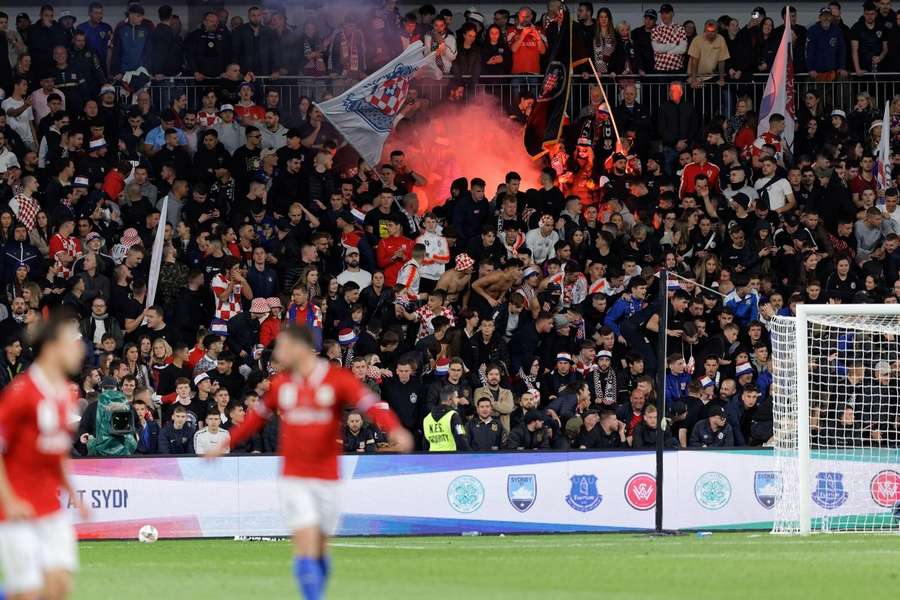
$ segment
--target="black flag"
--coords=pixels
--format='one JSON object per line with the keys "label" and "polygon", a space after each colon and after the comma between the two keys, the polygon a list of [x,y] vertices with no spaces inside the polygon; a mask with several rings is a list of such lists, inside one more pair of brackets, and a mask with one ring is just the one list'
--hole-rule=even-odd
{"label": "black flag", "polygon": [[560,32],[550,52],[548,65],[535,103],[531,113],[528,117],[524,131],[524,142],[526,150],[533,159],[539,158],[558,142],[562,134],[571,88],[572,58],[572,38],[571,17],[566,9],[563,14]]}

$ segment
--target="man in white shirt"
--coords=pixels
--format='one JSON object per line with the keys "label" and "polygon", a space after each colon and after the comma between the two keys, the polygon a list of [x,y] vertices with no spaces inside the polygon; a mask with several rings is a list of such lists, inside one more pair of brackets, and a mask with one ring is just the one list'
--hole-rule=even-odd
{"label": "man in white shirt", "polygon": [[371,284],[372,274],[360,268],[360,254],[358,248],[352,247],[347,250],[345,257],[345,261],[346,269],[337,276],[338,283],[344,286],[347,282],[352,281],[358,285],[361,290],[367,287]]}
{"label": "man in white shirt", "polygon": [[21,167],[16,156],[6,145],[6,139],[4,134],[0,131],[0,175],[4,174],[12,168],[17,167]]}
{"label": "man in white shirt", "polygon": [[207,426],[195,433],[194,438],[194,447],[197,455],[203,455],[214,449],[223,448],[225,453],[229,453],[230,441],[230,435],[228,431],[220,428],[221,420],[220,414],[215,410],[208,413],[205,420]]}
{"label": "man in white shirt", "polygon": [[[895,188],[890,188],[885,191],[884,202],[884,212],[885,216],[894,222],[894,228],[900,230],[900,207],[898,207],[898,200],[900,200],[900,192]],[[0,164],[2,164],[2,154],[0,154]]]}
{"label": "man in white shirt", "polygon": [[786,178],[776,175],[777,160],[771,156],[766,156],[761,159],[762,175],[755,183],[755,187],[760,199],[768,198],[769,209],[779,214],[791,211],[796,207],[796,201],[790,184]]}
{"label": "man in white shirt", "polygon": [[555,257],[555,245],[559,238],[558,234],[554,229],[554,221],[552,215],[543,215],[540,220],[540,224],[538,228],[530,230],[526,235],[525,242],[526,246],[531,250],[533,260],[535,264],[541,264],[547,259]]}
{"label": "man in white shirt", "polygon": [[7,121],[10,126],[20,137],[25,145],[32,150],[37,150],[36,141],[37,137],[34,125],[34,113],[32,109],[32,99],[27,96],[28,82],[23,78],[19,77],[13,80],[11,95],[3,101],[1,106],[6,111]]}

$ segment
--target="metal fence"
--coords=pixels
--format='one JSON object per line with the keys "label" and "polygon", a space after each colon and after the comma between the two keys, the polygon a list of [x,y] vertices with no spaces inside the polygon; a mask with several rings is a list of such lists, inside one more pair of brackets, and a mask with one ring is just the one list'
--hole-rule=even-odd
{"label": "metal fence", "polygon": [[[900,92],[900,73],[882,73],[830,82],[816,82],[802,75],[795,78],[795,102],[800,106],[807,91],[813,89],[818,91],[824,104],[829,110],[839,108],[850,112],[860,91],[868,92],[879,106]],[[280,93],[280,104],[284,109],[295,110],[302,96],[318,101],[337,95],[354,85],[356,81],[327,77],[283,77],[278,79],[259,78],[254,81],[255,97],[260,103],[270,89]],[[754,107],[758,107],[766,84],[766,76],[760,76],[746,83],[728,83],[724,86],[707,82],[698,89],[687,87],[687,99],[706,117],[719,114],[730,117],[738,97],[747,96],[753,100]],[[521,92],[526,89],[536,95],[541,81],[540,76],[506,76],[489,78],[483,77],[476,83],[466,82],[466,90],[461,102],[474,102],[492,98],[505,111],[515,105]],[[169,78],[153,82],[150,90],[154,107],[165,107],[175,94],[187,93],[190,107],[199,107],[201,97],[205,90],[218,85],[216,80],[197,81],[192,78]],[[670,78],[646,76],[627,80],[637,85],[639,101],[653,113],[658,106],[666,100]],[[458,85],[453,79],[419,80],[413,84],[420,98],[435,102],[448,98],[450,88]],[[575,115],[590,102],[589,91],[594,79],[583,79],[577,75],[574,79],[569,104],[569,114]],[[604,89],[613,105],[620,103],[624,80],[604,79]]]}

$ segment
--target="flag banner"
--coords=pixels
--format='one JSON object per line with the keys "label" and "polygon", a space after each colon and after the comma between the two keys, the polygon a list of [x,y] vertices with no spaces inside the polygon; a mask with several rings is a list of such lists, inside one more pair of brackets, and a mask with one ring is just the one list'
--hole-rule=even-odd
{"label": "flag banner", "polygon": [[419,41],[412,44],[402,53],[389,63],[364,79],[342,94],[327,101],[315,104],[346,140],[371,165],[377,165],[380,160],[384,143],[399,119],[399,113],[407,97],[411,80],[421,72],[439,78],[440,74],[436,66],[434,52],[425,55],[423,43]]}
{"label": "flag banner", "polygon": [[153,243],[150,267],[149,272],[148,279],[146,303],[147,308],[153,306],[155,298],[161,265],[164,245],[165,228],[167,217],[167,211],[169,199],[167,194],[163,201],[160,211],[160,217]]}
{"label": "flag banner", "polygon": [[890,125],[891,121],[890,108],[890,102],[886,102],[882,122],[881,134],[876,158],[875,175],[879,191],[891,187],[892,169],[890,154],[891,149],[890,138]]}
{"label": "flag banner", "polygon": [[[794,76],[792,50],[792,31],[789,19],[785,24],[784,32],[773,64],[771,69],[760,106],[757,136],[769,131],[769,117],[773,114],[782,114],[785,119],[785,128],[782,134],[782,140],[788,149],[792,151],[795,126],[794,95]],[[791,14],[786,10],[785,15]]]}
{"label": "flag banner", "polygon": [[566,10],[563,16],[560,34],[550,51],[548,65],[542,81],[540,90],[531,113],[528,117],[524,132],[524,142],[526,150],[533,159],[541,157],[554,145],[558,142],[562,134],[571,87],[572,59],[572,35],[570,14]]}

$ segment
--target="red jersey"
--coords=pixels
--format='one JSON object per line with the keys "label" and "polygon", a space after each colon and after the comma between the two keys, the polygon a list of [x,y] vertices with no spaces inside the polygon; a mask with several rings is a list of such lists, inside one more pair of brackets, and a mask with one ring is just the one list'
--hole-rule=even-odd
{"label": "red jersey", "polygon": [[695,180],[697,176],[703,174],[708,178],[710,192],[719,192],[719,168],[714,164],[707,162],[702,165],[696,162],[690,162],[684,167],[681,179],[681,183],[679,191],[679,197],[683,198],[694,193],[696,189],[695,184]]}
{"label": "red jersey", "polygon": [[262,106],[256,105],[245,106],[238,104],[234,106],[235,115],[243,122],[250,123],[264,121],[265,110]]}
{"label": "red jersey", "polygon": [[[388,237],[381,240],[377,245],[376,251],[377,257],[377,265],[384,271],[385,281],[387,286],[392,287],[396,284],[398,275],[403,265],[412,257],[411,253],[415,242],[405,237],[400,236],[396,237]],[[396,251],[402,249],[404,253],[403,258],[399,259],[395,259],[393,255]]]}
{"label": "red jersey", "polygon": [[[36,517],[41,517],[60,511],[59,491],[63,483],[63,462],[70,453],[72,436],[70,424],[77,405],[76,395],[67,387],[55,390],[37,366],[33,366],[17,377],[0,395],[0,453],[11,487],[17,496],[32,506]],[[0,522],[6,517],[0,509]]]}
{"label": "red jersey", "polygon": [[280,418],[279,429],[279,452],[283,457],[282,473],[286,476],[334,480],[339,478],[338,457],[342,449],[337,441],[345,408],[354,407],[373,418],[388,433],[399,425],[398,419],[390,409],[382,408],[376,395],[354,377],[350,371],[332,365],[324,359],[317,359],[317,363],[311,375],[304,379],[289,373],[280,373],[272,378],[270,387],[263,400],[257,403],[244,422],[230,432],[230,443],[233,448],[261,428],[267,419],[277,410]]}

